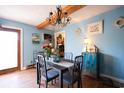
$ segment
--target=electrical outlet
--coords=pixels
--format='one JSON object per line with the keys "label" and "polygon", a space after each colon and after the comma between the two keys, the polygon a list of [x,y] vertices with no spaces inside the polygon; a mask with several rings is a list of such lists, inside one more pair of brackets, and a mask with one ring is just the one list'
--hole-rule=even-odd
{"label": "electrical outlet", "polygon": [[30,61],[30,63],[33,63],[33,61]]}

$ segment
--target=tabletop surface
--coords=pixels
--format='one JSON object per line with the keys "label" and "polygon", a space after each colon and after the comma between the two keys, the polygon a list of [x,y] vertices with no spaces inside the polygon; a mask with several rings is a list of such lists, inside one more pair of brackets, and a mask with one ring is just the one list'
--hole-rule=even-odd
{"label": "tabletop surface", "polygon": [[74,66],[74,63],[73,63],[66,61],[54,62],[54,61],[50,59],[45,61],[48,63],[46,64],[50,65],[57,70],[62,72],[66,71]]}
{"label": "tabletop surface", "polygon": [[46,60],[46,62],[50,62],[54,64],[58,65],[69,68],[70,66],[71,68],[74,64],[74,63],[66,61],[62,60],[64,61],[56,62],[52,61],[54,60],[48,59],[50,60]]}

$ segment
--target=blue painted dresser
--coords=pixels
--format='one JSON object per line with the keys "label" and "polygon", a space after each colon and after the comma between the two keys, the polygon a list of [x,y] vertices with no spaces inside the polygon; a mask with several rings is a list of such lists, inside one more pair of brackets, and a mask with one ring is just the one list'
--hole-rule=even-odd
{"label": "blue painted dresser", "polygon": [[99,75],[98,71],[99,73],[98,68],[98,53],[86,52],[81,53],[83,54],[83,59],[84,57],[83,61],[84,60],[83,68],[83,72],[85,75],[89,75],[94,77],[97,78],[99,77]]}

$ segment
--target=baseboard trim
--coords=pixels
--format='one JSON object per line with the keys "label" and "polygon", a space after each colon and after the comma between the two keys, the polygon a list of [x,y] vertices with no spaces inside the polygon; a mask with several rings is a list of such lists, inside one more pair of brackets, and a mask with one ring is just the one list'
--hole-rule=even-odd
{"label": "baseboard trim", "polygon": [[26,70],[28,68],[25,67],[21,67],[21,70]]}
{"label": "baseboard trim", "polygon": [[119,79],[115,77],[103,74],[100,74],[101,77],[104,77],[112,79],[112,80],[120,83],[124,83],[124,80],[123,79]]}
{"label": "baseboard trim", "polygon": [[36,68],[36,65],[34,64],[30,65],[29,65],[25,67],[21,67],[21,70],[31,69],[32,68]]}

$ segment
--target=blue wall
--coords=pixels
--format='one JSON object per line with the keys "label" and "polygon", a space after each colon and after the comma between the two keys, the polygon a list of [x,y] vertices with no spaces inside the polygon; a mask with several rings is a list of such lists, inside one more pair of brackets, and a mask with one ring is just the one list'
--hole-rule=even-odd
{"label": "blue wall", "polygon": [[[111,11],[107,12],[104,13],[93,17],[86,20],[82,20],[80,23],[71,25],[67,27],[64,29],[66,36],[65,48],[65,52],[73,52],[74,56],[81,54],[83,47],[83,38],[85,37],[84,34],[87,30],[87,24],[98,21],[103,20],[104,20],[104,30],[103,34],[99,34],[90,36],[87,36],[94,41],[96,46],[99,48],[101,55],[102,53],[100,64],[100,74],[103,74],[115,77],[124,80],[124,46],[124,27],[120,29],[119,29],[114,26],[114,22],[118,17],[123,16],[124,16],[124,7],[120,7],[120,8],[115,9]],[[82,30],[83,31],[79,34],[75,32],[78,27],[79,29],[79,26]]]}
{"label": "blue wall", "polygon": [[32,44],[32,33],[38,33],[42,36],[42,34],[40,33],[45,33],[54,34],[53,31],[43,30],[39,30],[34,26],[18,22],[13,21],[0,18],[0,24],[14,27],[21,28],[23,29],[23,39],[22,37],[23,41],[23,49],[22,47],[23,51],[23,61],[24,65],[23,63],[24,66],[30,65],[32,60],[33,60],[33,51],[41,51],[41,48],[40,47],[43,42],[43,40],[41,36],[41,43],[39,44]]}

